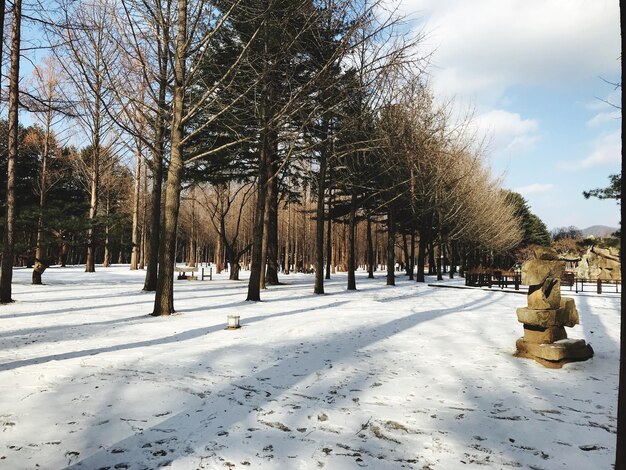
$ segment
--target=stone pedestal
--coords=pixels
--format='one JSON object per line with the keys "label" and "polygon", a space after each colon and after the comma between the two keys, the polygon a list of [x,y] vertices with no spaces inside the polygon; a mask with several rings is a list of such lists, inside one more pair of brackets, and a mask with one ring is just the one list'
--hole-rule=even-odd
{"label": "stone pedestal", "polygon": [[558,368],[569,362],[587,360],[593,356],[593,349],[583,339],[568,339],[565,327],[572,327],[579,323],[579,318],[574,299],[561,297],[560,292],[560,276],[563,271],[563,263],[559,261],[556,253],[551,250],[542,248],[535,253],[536,259],[526,262],[522,267],[522,281],[529,285],[529,293],[527,299],[527,307],[517,308],[518,321],[524,325],[524,336],[516,341],[517,351],[516,356],[530,358],[547,367]]}

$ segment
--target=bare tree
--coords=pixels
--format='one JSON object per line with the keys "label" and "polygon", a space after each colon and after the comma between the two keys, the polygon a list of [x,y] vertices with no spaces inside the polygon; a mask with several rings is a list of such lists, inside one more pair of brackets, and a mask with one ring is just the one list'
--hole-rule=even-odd
{"label": "bare tree", "polygon": [[112,19],[113,5],[109,0],[82,0],[78,2],[63,1],[61,10],[64,18],[55,28],[55,32],[61,39],[63,47],[54,49],[67,77],[73,85],[73,94],[70,101],[75,103],[77,117],[86,134],[86,139],[92,150],[90,184],[90,205],[88,217],[90,223],[87,238],[86,272],[95,272],[95,257],[96,219],[98,212],[99,171],[102,147],[106,135],[111,132],[112,126],[105,113],[113,95],[106,85],[106,71],[117,52],[115,44],[110,41],[107,31]]}
{"label": "bare tree", "polygon": [[[150,172],[152,185],[150,195],[149,227],[143,227],[142,238],[146,240],[141,248],[142,255],[140,265],[147,265],[143,291],[155,291],[157,284],[163,196],[162,189],[171,111],[172,62],[170,55],[174,14],[173,0],[120,0],[118,13],[114,18],[115,26],[110,33],[110,40],[118,45],[119,56],[114,67],[107,69],[107,80],[114,97],[114,106],[107,109],[109,115],[123,132],[133,137],[146,153],[144,169],[144,175]],[[136,93],[139,82],[141,93]]]}
{"label": "bare tree", "polygon": [[143,154],[142,156],[143,147],[140,141],[136,139],[136,155],[134,180],[133,201],[132,232],[132,247],[130,267],[131,270],[137,270],[139,262],[141,245],[140,240],[140,229],[139,225],[140,207],[141,192],[142,170]]}
{"label": "bare tree", "polygon": [[14,0],[12,14],[11,53],[11,66],[9,76],[9,118],[8,141],[7,181],[6,200],[5,225],[2,259],[0,269],[0,303],[12,303],[12,271],[14,259],[15,229],[15,219],[16,215],[15,194],[16,164],[19,152],[19,122],[18,118],[19,98],[19,76],[21,41],[21,0]]}
{"label": "bare tree", "polygon": [[35,106],[30,106],[31,110],[43,125],[43,141],[41,145],[41,161],[38,190],[39,194],[39,211],[37,225],[37,234],[35,252],[35,266],[32,277],[32,284],[41,284],[43,273],[48,266],[49,260],[45,259],[43,251],[44,227],[44,216],[46,201],[46,195],[55,183],[54,175],[50,175],[49,162],[51,154],[55,149],[55,144],[52,127],[59,122],[59,113],[56,109],[59,103],[60,95],[58,74],[59,70],[58,65],[51,57],[44,61],[45,67],[35,67],[33,72],[34,82],[34,88],[33,92],[36,96]]}
{"label": "bare tree", "polygon": [[[222,115],[238,102],[242,97],[236,96],[225,102],[220,98],[223,90],[227,88],[237,74],[247,49],[246,45],[230,67],[219,77],[209,83],[204,83],[200,93],[190,99],[191,84],[201,81],[198,75],[201,63],[206,60],[209,53],[208,43],[222,27],[234,9],[239,6],[239,1],[235,2],[224,11],[216,9],[203,0],[190,4],[185,0],[177,0],[176,27],[175,42],[171,45],[173,68],[172,107],[170,135],[170,158],[165,189],[164,212],[161,243],[159,249],[159,269],[153,316],[168,315],[174,312],[173,295],[173,276],[175,260],[176,238],[184,166],[218,153],[245,140],[243,136],[235,138],[221,145],[208,145],[201,148],[191,149],[189,145],[196,137],[222,117]],[[203,114],[207,117],[202,125],[186,133],[185,126],[199,114]]]}
{"label": "bare tree", "polygon": [[240,261],[243,255],[250,250],[252,244],[240,240],[242,224],[245,220],[246,211],[249,207],[254,188],[254,184],[244,184],[236,185],[231,182],[217,184],[212,190],[202,190],[198,203],[208,212],[210,222],[215,229],[219,240],[218,246],[220,251],[224,249],[230,268],[229,279],[234,280],[239,280]]}

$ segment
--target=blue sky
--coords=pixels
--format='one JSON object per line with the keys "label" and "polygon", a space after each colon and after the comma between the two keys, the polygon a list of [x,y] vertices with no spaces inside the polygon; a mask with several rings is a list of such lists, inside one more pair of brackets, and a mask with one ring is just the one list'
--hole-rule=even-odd
{"label": "blue sky", "polygon": [[619,83],[621,50],[618,0],[402,0],[402,11],[414,20],[414,27],[427,35],[422,47],[433,51],[430,81],[437,95],[443,99],[453,97],[459,110],[472,110],[479,134],[488,137],[486,160],[495,175],[502,175],[504,187],[518,191],[528,200],[532,210],[550,228],[573,225],[582,228],[598,224],[617,227],[620,219],[619,206],[613,201],[585,200],[581,191],[608,185],[608,174],[619,173],[621,161],[621,113],[601,100],[621,103],[621,94],[601,79]]}

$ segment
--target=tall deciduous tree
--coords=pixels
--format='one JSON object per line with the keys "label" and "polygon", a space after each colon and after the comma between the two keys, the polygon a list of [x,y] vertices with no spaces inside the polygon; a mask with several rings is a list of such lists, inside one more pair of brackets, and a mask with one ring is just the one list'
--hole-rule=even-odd
{"label": "tall deciduous tree", "polygon": [[56,122],[55,118],[59,113],[54,109],[58,104],[60,95],[58,75],[59,71],[58,66],[53,59],[49,58],[45,63],[45,67],[36,67],[33,72],[38,105],[30,111],[35,111],[37,116],[43,125],[43,141],[41,147],[41,166],[39,172],[40,179],[39,184],[39,211],[37,223],[37,236],[35,250],[35,266],[32,277],[32,284],[41,284],[43,273],[47,267],[49,261],[44,258],[43,252],[44,230],[44,217],[46,202],[46,196],[54,182],[50,177],[49,162],[51,154],[54,149],[54,141],[52,127]]}
{"label": "tall deciduous tree", "polygon": [[[204,82],[200,92],[192,95],[192,86],[199,83],[200,66],[210,52],[209,43],[222,28],[234,9],[239,8],[239,0],[222,11],[206,1],[202,0],[192,4],[185,0],[176,0],[176,26],[175,39],[170,46],[172,53],[173,71],[171,124],[170,129],[170,157],[165,188],[163,223],[161,234],[162,238],[159,248],[159,267],[153,316],[169,315],[174,312],[173,295],[173,281],[176,247],[176,237],[183,175],[185,166],[221,152],[225,149],[238,144],[246,138],[240,136],[221,145],[208,144],[194,149],[190,145],[204,129],[214,124],[226,112],[239,101],[240,97],[236,96],[224,102],[221,97],[221,92],[227,88],[237,74],[248,46],[244,44],[242,52],[224,74],[209,82]],[[208,117],[202,125],[194,129],[189,129],[189,125],[200,113]]]}
{"label": "tall deciduous tree", "polygon": [[184,163],[183,149],[184,129],[184,104],[186,80],[186,63],[188,55],[187,14],[188,5],[186,0],[177,0],[177,33],[174,51],[174,75],[172,109],[171,140],[171,151],[165,191],[165,213],[162,240],[159,253],[159,272],[153,312],[152,316],[168,315],[174,312],[173,295],[173,278],[175,259],[177,222],[180,204],[180,196]]}
{"label": "tall deciduous tree", "polygon": [[12,12],[11,53],[11,63],[9,75],[9,116],[8,149],[7,178],[5,224],[2,258],[0,268],[0,303],[12,303],[12,273],[14,257],[16,206],[15,201],[15,189],[16,167],[19,150],[18,142],[19,136],[19,122],[18,118],[19,98],[19,78],[21,43],[21,22],[22,18],[21,5],[21,0],[14,0]]}
{"label": "tall deciduous tree", "polygon": [[112,93],[106,82],[106,71],[118,53],[115,43],[110,40],[108,29],[112,21],[114,5],[108,0],[82,0],[78,2],[63,1],[62,9],[64,17],[62,23],[56,29],[63,42],[63,48],[57,51],[59,62],[63,66],[66,76],[73,84],[72,102],[76,103],[76,114],[82,127],[85,131],[88,143],[91,148],[90,205],[88,217],[90,224],[87,240],[86,272],[95,272],[96,232],[96,218],[98,214],[99,185],[102,148],[111,129],[111,122],[107,117],[106,110],[110,105]]}
{"label": "tall deciduous tree", "polygon": [[[119,66],[108,70],[108,78],[114,92],[116,104],[121,109],[121,116],[117,123],[124,132],[134,137],[136,145],[140,145],[147,155],[143,168],[144,184],[149,170],[151,178],[149,221],[143,231],[140,266],[147,264],[143,291],[156,291],[162,214],[162,190],[171,112],[171,75],[172,71],[170,49],[172,42],[174,7],[172,0],[121,0],[119,4],[123,13],[117,16],[116,31],[113,38],[118,44],[121,56],[118,62]],[[137,93],[137,83],[140,83],[141,93]]]}

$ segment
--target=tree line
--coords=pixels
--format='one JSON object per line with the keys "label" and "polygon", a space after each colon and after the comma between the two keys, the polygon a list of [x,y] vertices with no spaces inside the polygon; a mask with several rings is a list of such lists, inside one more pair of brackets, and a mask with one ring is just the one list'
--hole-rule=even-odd
{"label": "tree line", "polygon": [[[531,213],[522,197],[503,188],[485,165],[483,145],[471,131],[470,119],[453,116],[451,103],[440,103],[429,88],[426,71],[429,58],[420,54],[421,35],[409,33],[404,20],[377,1],[345,0],[174,1],[170,0],[65,0],[51,3],[23,20],[43,27],[50,56],[36,67],[27,86],[10,81],[9,114],[5,123],[7,179],[2,183],[5,208],[3,264],[34,265],[33,282],[40,283],[44,268],[54,262],[82,262],[93,273],[97,260],[107,265],[115,261],[130,262],[131,269],[146,268],[144,290],[156,292],[153,315],[174,313],[173,272],[176,259],[193,264],[199,259],[229,266],[234,279],[242,265],[250,269],[247,300],[260,300],[262,288],[278,283],[278,272],[304,271],[315,272],[314,293],[324,293],[324,281],[336,268],[348,272],[348,289],[356,289],[355,271],[359,265],[371,272],[385,264],[388,284],[394,285],[396,263],[423,282],[425,266],[441,276],[447,264],[464,268],[512,261],[512,251],[521,243],[549,243],[544,225]],[[19,76],[19,2],[13,2],[10,77]],[[9,268],[5,267],[0,282],[3,303],[11,300]],[[13,125],[21,106],[37,123],[26,128]]]}

